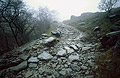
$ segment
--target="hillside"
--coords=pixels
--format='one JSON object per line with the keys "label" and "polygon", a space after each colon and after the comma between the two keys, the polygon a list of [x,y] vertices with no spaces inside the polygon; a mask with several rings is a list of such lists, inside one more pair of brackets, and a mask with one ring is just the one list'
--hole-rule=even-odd
{"label": "hillside", "polygon": [[71,16],[71,19],[69,20],[64,21],[64,23],[72,26],[75,27],[81,31],[88,34],[89,41],[90,39],[92,43],[93,42],[97,42],[99,44],[96,47],[96,49],[100,51],[102,53],[96,57],[96,61],[95,63],[98,67],[96,71],[95,70],[96,74],[96,77],[94,78],[120,78],[120,65],[119,67],[120,63],[120,56],[119,58],[120,54],[120,8],[113,8],[111,12],[111,13],[108,14],[107,12],[103,12],[91,13],[84,13],[80,15],[82,16]]}

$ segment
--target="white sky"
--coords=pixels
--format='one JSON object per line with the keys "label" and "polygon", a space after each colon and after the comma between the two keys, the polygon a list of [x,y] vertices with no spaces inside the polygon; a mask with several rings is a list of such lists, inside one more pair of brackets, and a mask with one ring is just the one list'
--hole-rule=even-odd
{"label": "white sky", "polygon": [[97,9],[98,3],[101,1],[99,0],[24,0],[27,4],[28,5],[35,9],[36,11],[39,7],[40,6],[46,6],[51,10],[56,10],[59,14],[59,18],[63,20],[68,19],[69,19],[71,15],[75,15],[78,16],[82,13],[87,12],[94,12],[98,11],[98,7]]}

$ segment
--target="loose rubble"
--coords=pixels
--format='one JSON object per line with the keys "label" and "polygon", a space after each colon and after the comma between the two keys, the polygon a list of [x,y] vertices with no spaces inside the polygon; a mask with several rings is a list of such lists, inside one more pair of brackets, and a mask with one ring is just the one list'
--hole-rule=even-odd
{"label": "loose rubble", "polygon": [[[44,39],[39,39],[35,41],[23,49],[22,48],[13,53],[5,54],[2,56],[0,56],[0,78],[40,78],[94,78],[93,69],[94,71],[94,60],[95,55],[97,55],[96,51],[92,45],[95,45],[93,44],[89,45],[81,41],[81,38],[85,36],[86,35],[75,28],[67,25],[61,24],[59,24],[58,28],[57,26],[57,31],[60,31],[60,35],[59,42],[56,43],[56,39],[52,37],[47,36],[47,34],[43,34],[43,36],[48,37]],[[22,51],[19,52],[19,50],[22,50]],[[56,44],[53,43],[55,42]],[[54,34],[56,34],[55,32]],[[2,65],[2,69],[1,67]],[[16,72],[17,70],[17,74]],[[52,46],[53,45],[55,46]],[[8,65],[10,66],[7,66]]]}

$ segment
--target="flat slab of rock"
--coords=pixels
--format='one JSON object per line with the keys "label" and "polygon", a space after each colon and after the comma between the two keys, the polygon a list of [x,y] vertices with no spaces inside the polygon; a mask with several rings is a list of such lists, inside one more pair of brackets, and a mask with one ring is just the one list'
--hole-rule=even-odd
{"label": "flat slab of rock", "polygon": [[26,68],[27,68],[27,61],[25,61],[16,66],[8,68],[10,69],[10,70],[18,72]]}
{"label": "flat slab of rock", "polygon": [[39,61],[37,57],[32,57],[28,59],[28,62],[31,63],[37,63]]}
{"label": "flat slab of rock", "polygon": [[56,55],[59,56],[65,56],[67,54],[66,51],[67,50],[61,49],[60,49]]}
{"label": "flat slab of rock", "polygon": [[67,53],[73,53],[75,51],[72,49],[67,46],[66,46],[63,48],[67,50]]}
{"label": "flat slab of rock", "polygon": [[91,47],[84,47],[83,46],[82,51],[85,51],[91,49]]}
{"label": "flat slab of rock", "polygon": [[30,63],[29,66],[30,68],[34,68],[37,67],[37,64],[35,63]]}
{"label": "flat slab of rock", "polygon": [[73,45],[70,45],[70,48],[73,48],[76,52],[78,50],[77,46]]}
{"label": "flat slab of rock", "polygon": [[28,78],[33,75],[32,71],[27,71],[25,74],[25,78]]}
{"label": "flat slab of rock", "polygon": [[68,58],[68,59],[70,62],[75,61],[79,61],[79,55],[70,55]]}
{"label": "flat slab of rock", "polygon": [[38,59],[43,60],[49,60],[53,58],[53,56],[46,52],[44,52],[38,56]]}
{"label": "flat slab of rock", "polygon": [[23,55],[25,56],[20,56],[20,59],[24,60],[24,61],[28,59],[30,55]]}

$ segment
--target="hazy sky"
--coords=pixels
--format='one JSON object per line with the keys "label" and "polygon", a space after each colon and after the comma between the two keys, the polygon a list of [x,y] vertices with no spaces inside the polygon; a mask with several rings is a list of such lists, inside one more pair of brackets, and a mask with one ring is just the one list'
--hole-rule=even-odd
{"label": "hazy sky", "polygon": [[98,3],[101,1],[99,0],[24,0],[27,4],[28,5],[33,8],[37,10],[39,6],[46,6],[51,10],[56,10],[59,14],[59,18],[63,20],[68,19],[69,19],[71,15],[74,15],[79,16],[81,13],[86,12],[94,12],[98,11],[98,7],[97,9]]}

